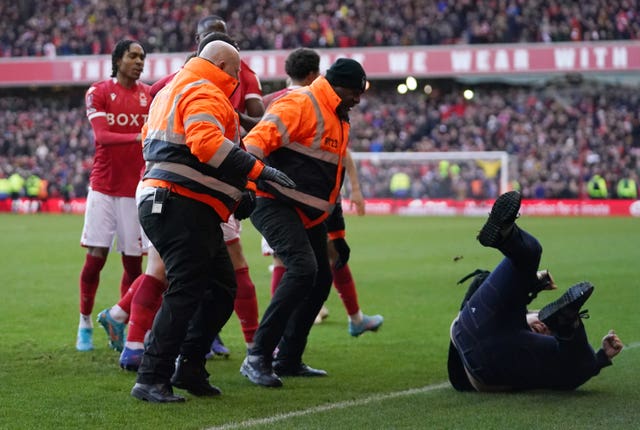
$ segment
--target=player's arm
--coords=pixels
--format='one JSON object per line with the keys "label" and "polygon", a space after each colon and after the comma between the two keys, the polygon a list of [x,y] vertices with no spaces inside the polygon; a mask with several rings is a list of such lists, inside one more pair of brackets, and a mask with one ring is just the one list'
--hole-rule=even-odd
{"label": "player's arm", "polygon": [[239,112],[241,126],[247,131],[251,130],[259,121],[265,112],[265,106],[262,99],[262,91],[258,76],[255,73],[251,72],[242,74],[242,84],[245,88],[245,112]]}
{"label": "player's arm", "polygon": [[361,216],[365,214],[365,203],[359,182],[357,169],[354,161],[351,155],[351,151],[347,149],[344,161],[345,161],[345,167],[350,183],[351,188],[350,203],[351,208],[356,207],[357,214]]}
{"label": "player's arm", "polygon": [[245,100],[245,104],[246,114],[238,112],[240,119],[240,123],[243,128],[247,131],[251,130],[259,121],[262,117],[265,111],[265,108],[261,97],[257,95],[254,97],[250,97]]}
{"label": "player's arm", "polygon": [[103,116],[95,116],[89,119],[93,130],[96,143],[99,143],[103,145],[115,145],[130,144],[133,142],[141,142],[141,137],[140,133],[120,133],[111,131],[105,115]]}
{"label": "player's arm", "polygon": [[155,97],[159,91],[167,85],[173,78],[177,73],[178,72],[175,72],[171,74],[166,76],[165,77],[160,79],[153,84],[152,85],[150,89],[150,94],[152,98],[156,98]]}
{"label": "player's arm", "polygon": [[120,133],[111,131],[110,127],[107,120],[107,111],[106,104],[103,92],[95,86],[91,86],[87,92],[85,97],[86,109],[86,115],[90,122],[94,134],[95,142],[104,145],[115,145],[130,144],[133,142],[141,142],[140,133]]}
{"label": "player's arm", "polygon": [[247,131],[249,131],[260,121],[261,117],[252,117],[246,114],[238,112],[240,125]]}

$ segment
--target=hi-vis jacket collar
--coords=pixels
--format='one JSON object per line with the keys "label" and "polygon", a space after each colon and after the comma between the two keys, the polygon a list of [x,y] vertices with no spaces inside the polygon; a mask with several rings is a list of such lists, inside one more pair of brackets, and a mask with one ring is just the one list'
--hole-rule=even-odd
{"label": "hi-vis jacket collar", "polygon": [[209,61],[199,57],[194,57],[187,62],[184,66],[184,68],[212,82],[215,82],[217,87],[224,93],[226,97],[230,97],[237,87],[240,82]]}
{"label": "hi-vis jacket collar", "polygon": [[328,81],[324,76],[320,76],[312,82],[310,86],[314,87],[318,87],[323,94],[324,92],[324,96],[321,100],[325,102],[330,111],[335,112],[342,101],[340,97],[335,91],[331,85]]}

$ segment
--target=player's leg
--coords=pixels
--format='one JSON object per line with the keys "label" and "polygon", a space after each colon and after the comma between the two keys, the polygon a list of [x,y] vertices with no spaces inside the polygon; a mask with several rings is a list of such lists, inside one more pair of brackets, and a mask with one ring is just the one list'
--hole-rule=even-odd
{"label": "player's leg", "polygon": [[125,329],[129,313],[131,301],[139,285],[133,285],[135,281],[141,274],[142,251],[141,228],[137,220],[137,209],[133,198],[118,197],[114,199],[115,205],[117,249],[121,252],[124,269],[120,287],[121,299],[118,304],[99,313],[97,320],[104,328],[109,338],[109,346],[119,352],[123,350],[125,337]]}
{"label": "player's leg", "polygon": [[240,321],[247,349],[253,347],[253,338],[259,324],[258,312],[259,313],[257,300],[255,286],[249,274],[249,269],[248,264],[244,256],[239,235],[236,240],[229,242],[225,240],[234,269],[236,278],[237,288],[236,296],[234,302],[234,309]]}
{"label": "player's leg", "polygon": [[380,315],[367,315],[362,312],[359,305],[355,282],[348,264],[346,264],[337,270],[333,263],[338,256],[332,241],[328,241],[328,253],[330,261],[333,278],[333,284],[339,295],[347,312],[349,321],[348,328],[349,334],[356,337],[367,331],[377,331],[383,323],[383,317]]}
{"label": "player's leg", "polygon": [[123,273],[120,286],[121,297],[125,295],[133,281],[142,274],[142,262],[143,246],[141,234],[142,229],[139,223],[135,198],[119,197],[116,200],[116,217],[117,248],[122,256]]}
{"label": "player's leg", "polygon": [[145,273],[138,277],[135,282],[139,285],[132,299],[129,327],[125,344],[119,362],[121,367],[126,370],[137,371],[144,349],[144,343],[145,337],[152,326],[154,318],[162,302],[162,295],[167,287],[167,282],[164,263],[153,246],[149,246]]}
{"label": "player's leg", "polygon": [[[109,346],[118,351],[123,351],[125,340],[125,327],[129,320],[133,298],[140,286],[145,281],[145,277],[142,273],[132,282],[125,295],[121,297],[118,303],[109,308],[103,310],[98,316],[98,321],[103,327],[109,339]],[[140,227],[140,242],[142,252],[147,252],[152,246],[150,242]],[[164,278],[164,266],[154,249],[153,251],[161,265],[160,269],[155,269],[162,272],[162,278]],[[147,261],[147,270],[155,264]],[[133,238],[136,235],[132,232],[128,235]],[[127,236],[126,232],[123,237]]]}
{"label": "player's leg", "polygon": [[271,296],[273,296],[283,276],[286,271],[286,269],[282,261],[274,252],[264,237],[261,237],[261,248],[263,256],[271,256],[273,259],[273,263],[270,267],[272,268],[271,290]]}
{"label": "player's leg", "polygon": [[105,264],[109,249],[113,241],[116,229],[115,211],[112,197],[90,190],[89,190],[81,239],[81,245],[88,249],[80,276],[80,320],[77,335],[76,348],[80,351],[88,351],[93,349],[92,335],[93,331],[93,322],[91,316],[95,302],[95,298],[99,284],[101,270]]}
{"label": "player's leg", "polygon": [[[237,287],[234,303],[234,309],[240,321],[243,334],[247,348],[253,347],[253,338],[259,324],[258,313],[258,304],[255,290],[255,286],[249,274],[248,264],[244,256],[240,240],[241,228],[241,223],[232,216],[228,222],[221,224],[224,240],[234,269]],[[218,355],[228,357],[230,353],[222,341],[218,333],[212,345],[211,352],[206,356],[209,358],[214,355]]]}

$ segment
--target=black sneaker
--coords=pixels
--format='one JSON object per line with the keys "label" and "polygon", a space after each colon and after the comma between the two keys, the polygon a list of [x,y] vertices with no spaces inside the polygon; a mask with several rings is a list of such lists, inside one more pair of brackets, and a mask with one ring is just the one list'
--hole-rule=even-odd
{"label": "black sneaker", "polygon": [[497,247],[512,233],[515,221],[518,217],[521,203],[521,194],[516,191],[510,191],[499,196],[494,203],[488,219],[478,234],[477,238],[482,245],[488,247]]}
{"label": "black sneaker", "polygon": [[561,297],[542,308],[538,314],[538,318],[553,331],[557,334],[563,337],[570,336],[579,323],[580,318],[585,318],[587,313],[579,311],[588,299],[594,290],[594,286],[588,282],[580,282],[567,290]]}
{"label": "black sneaker", "polygon": [[328,376],[328,373],[324,370],[319,369],[315,369],[301,362],[297,364],[293,365],[288,364],[281,361],[273,361],[273,369],[276,374],[281,377],[285,376],[298,377],[309,377]]}
{"label": "black sneaker", "polygon": [[255,355],[248,355],[243,362],[240,369],[240,373],[248,378],[252,383],[268,387],[280,387],[283,385],[281,379],[274,373],[270,362],[267,363],[264,357]]}
{"label": "black sneaker", "polygon": [[185,398],[178,395],[174,395],[171,386],[168,384],[146,384],[136,383],[131,391],[131,395],[137,399],[154,403],[161,403],[184,402]]}
{"label": "black sneaker", "polygon": [[221,390],[217,387],[210,384],[208,379],[209,375],[205,367],[205,359],[193,360],[180,356],[176,361],[176,368],[171,378],[171,383],[174,387],[187,390],[191,394],[195,396],[217,396],[222,394]]}

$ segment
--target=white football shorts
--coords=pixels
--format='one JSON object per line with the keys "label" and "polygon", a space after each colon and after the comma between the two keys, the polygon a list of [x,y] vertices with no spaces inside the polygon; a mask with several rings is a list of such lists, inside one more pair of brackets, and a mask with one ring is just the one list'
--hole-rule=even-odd
{"label": "white football shorts", "polygon": [[116,242],[116,251],[131,256],[139,256],[143,254],[141,239],[141,229],[138,219],[138,213],[135,199],[131,197],[114,197],[89,189],[87,198],[83,229],[81,239],[81,245],[85,247],[99,247],[113,249],[114,238]]}
{"label": "white football shorts", "polygon": [[[142,187],[142,181],[140,181],[136,189],[136,194],[135,199],[137,207],[143,199],[149,195],[153,194],[154,188],[150,187]],[[153,245],[147,236],[142,227],[140,227],[141,241],[142,250],[146,253],[151,247],[152,249]]]}
{"label": "white football shorts", "polygon": [[264,237],[262,237],[261,240],[261,246],[262,254],[265,256],[270,256],[274,255],[274,251],[270,246]]}

